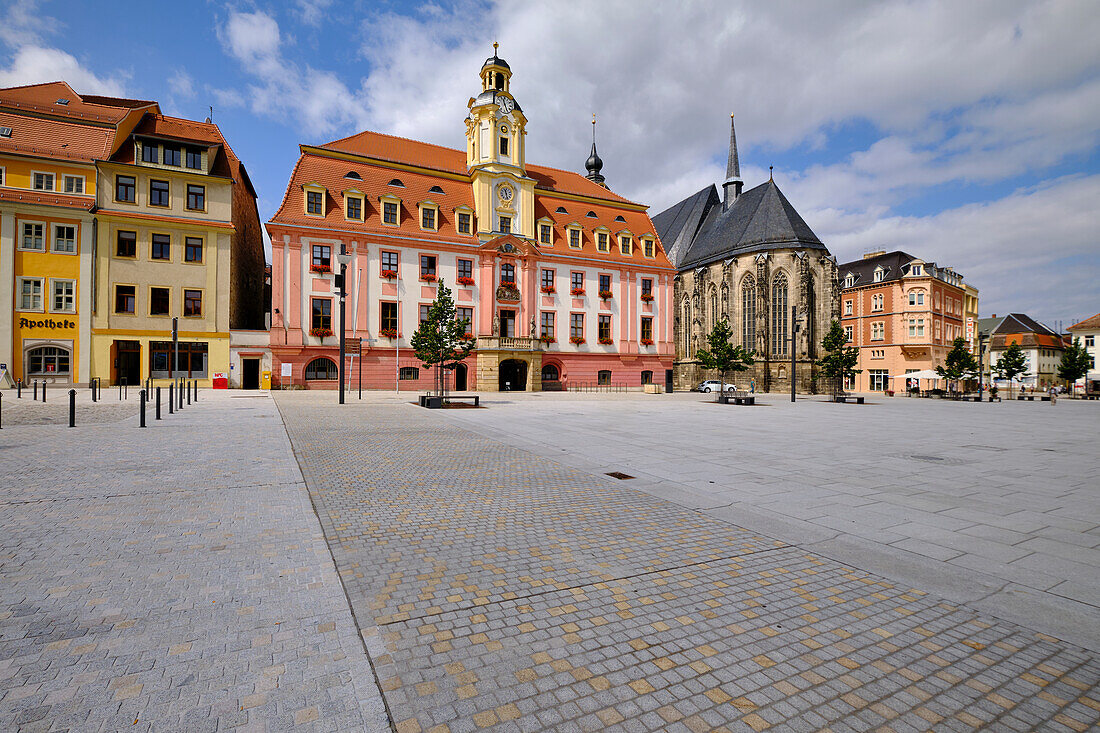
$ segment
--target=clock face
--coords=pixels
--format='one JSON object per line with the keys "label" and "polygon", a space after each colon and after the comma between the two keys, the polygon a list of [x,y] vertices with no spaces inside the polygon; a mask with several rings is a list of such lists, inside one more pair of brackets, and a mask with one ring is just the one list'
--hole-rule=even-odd
{"label": "clock face", "polygon": [[515,105],[514,101],[508,97],[502,96],[498,98],[499,100],[499,105],[506,114],[511,112],[514,109]]}
{"label": "clock face", "polygon": [[498,195],[502,201],[507,202],[511,200],[513,195],[513,191],[511,187],[507,185],[501,185],[498,190]]}

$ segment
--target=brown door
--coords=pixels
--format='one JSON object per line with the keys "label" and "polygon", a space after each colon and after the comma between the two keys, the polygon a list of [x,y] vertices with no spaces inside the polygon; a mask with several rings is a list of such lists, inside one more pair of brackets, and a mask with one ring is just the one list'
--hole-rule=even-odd
{"label": "brown door", "polygon": [[515,337],[515,310],[501,310],[500,313],[501,327],[501,331],[500,335],[503,337]]}
{"label": "brown door", "polygon": [[115,358],[114,362],[115,368],[114,383],[134,386],[140,384],[140,343],[136,341],[114,341]]}

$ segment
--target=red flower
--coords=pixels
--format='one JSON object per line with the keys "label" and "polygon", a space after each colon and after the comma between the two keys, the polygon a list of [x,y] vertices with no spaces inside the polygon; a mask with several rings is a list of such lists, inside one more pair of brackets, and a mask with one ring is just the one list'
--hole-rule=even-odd
{"label": "red flower", "polygon": [[551,285],[541,287],[541,292],[545,294],[552,294],[556,292],[556,288],[552,285]]}
{"label": "red flower", "polygon": [[613,298],[613,294],[612,291],[607,290],[603,290],[598,293],[601,300],[608,300]]}
{"label": "red flower", "polygon": [[647,293],[640,295],[641,301],[646,302],[652,302],[654,299],[654,295]]}
{"label": "red flower", "polygon": [[602,337],[598,339],[598,343],[602,345],[609,345],[613,343],[613,339],[609,337]]}
{"label": "red flower", "polygon": [[575,345],[581,345],[585,343],[585,339],[582,337],[574,336],[570,338],[570,342]]}
{"label": "red flower", "polygon": [[463,276],[456,278],[456,282],[461,285],[468,286],[474,286],[475,282],[474,278],[470,277]]}
{"label": "red flower", "polygon": [[571,293],[572,296],[584,296],[585,292],[584,288],[572,288]]}
{"label": "red flower", "polygon": [[319,264],[312,264],[310,268],[311,272],[320,273],[328,273],[332,271],[331,265]]}
{"label": "red flower", "polygon": [[655,342],[651,339],[641,339],[640,343],[644,346],[652,346]]}
{"label": "red flower", "polygon": [[556,342],[556,338],[551,335],[543,335],[539,337],[539,341],[545,344],[551,344]]}
{"label": "red flower", "polygon": [[381,329],[379,332],[381,336],[391,338],[396,338],[398,334],[396,329]]}
{"label": "red flower", "polygon": [[325,327],[317,327],[310,330],[309,334],[314,337],[324,338],[333,335],[333,331],[329,328]]}
{"label": "red flower", "polygon": [[424,282],[434,282],[437,280],[437,276],[433,274],[427,273],[422,273],[420,276],[420,280]]}
{"label": "red flower", "polygon": [[386,269],[380,272],[380,276],[385,279],[395,279],[398,277],[398,273],[395,271]]}

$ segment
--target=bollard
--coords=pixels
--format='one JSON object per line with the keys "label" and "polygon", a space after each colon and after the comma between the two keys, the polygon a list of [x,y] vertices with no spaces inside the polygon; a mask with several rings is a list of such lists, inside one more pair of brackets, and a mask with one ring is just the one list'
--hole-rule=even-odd
{"label": "bollard", "polygon": [[69,389],[69,428],[75,427],[76,401],[76,389]]}
{"label": "bollard", "polygon": [[161,413],[161,387],[157,385],[155,395],[156,393],[155,408],[155,420],[162,420]]}
{"label": "bollard", "polygon": [[38,380],[33,380],[33,400],[36,401],[38,400]]}
{"label": "bollard", "polygon": [[123,397],[123,380],[120,380],[118,384],[119,394],[119,400],[122,401]]}
{"label": "bollard", "polygon": [[198,391],[197,380],[195,380],[194,385],[194,399],[197,404],[198,398]]}
{"label": "bollard", "polygon": [[93,403],[97,402],[96,395],[95,384],[95,380],[91,379],[89,382],[89,388],[91,392],[91,398]]}
{"label": "bollard", "polygon": [[170,383],[169,387],[168,396],[168,410],[169,414],[173,414],[174,410],[174,404],[175,400],[174,395],[174,383]]}
{"label": "bollard", "polygon": [[16,386],[17,390],[17,398],[21,398],[22,381],[21,380],[17,380]]}
{"label": "bollard", "polygon": [[146,427],[146,405],[147,393],[145,389],[140,390],[140,418],[139,427],[144,428]]}
{"label": "bollard", "polygon": [[2,429],[2,400],[3,394],[4,393],[0,392],[0,429]]}
{"label": "bollard", "polygon": [[190,405],[191,403],[191,384],[190,380],[187,384],[187,404]]}
{"label": "bollard", "polygon": [[42,395],[41,393],[42,402],[45,403],[46,401],[46,384],[47,384],[45,380],[43,380],[42,387]]}
{"label": "bollard", "polygon": [[177,398],[178,400],[177,409],[182,410],[184,406],[184,396],[183,392],[184,384],[184,380],[181,379],[178,385],[177,392]]}

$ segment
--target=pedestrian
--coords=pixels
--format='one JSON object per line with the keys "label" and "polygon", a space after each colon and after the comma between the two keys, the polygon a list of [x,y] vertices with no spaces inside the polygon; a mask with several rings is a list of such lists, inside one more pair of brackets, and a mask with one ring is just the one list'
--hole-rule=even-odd
{"label": "pedestrian", "polygon": [[756,383],[755,378],[750,379],[750,393],[755,393]]}
{"label": "pedestrian", "polygon": [[1050,400],[1052,405],[1056,404],[1058,391],[1056,387],[1052,384],[1049,390]]}

